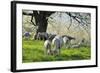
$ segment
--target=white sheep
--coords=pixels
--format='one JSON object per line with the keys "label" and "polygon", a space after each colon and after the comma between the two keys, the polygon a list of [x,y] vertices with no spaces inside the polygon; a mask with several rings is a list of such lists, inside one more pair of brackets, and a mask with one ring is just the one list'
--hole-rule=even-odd
{"label": "white sheep", "polygon": [[44,50],[44,52],[48,55],[52,54],[51,53],[51,41],[50,40],[46,40],[44,43],[45,52]]}
{"label": "white sheep", "polygon": [[63,37],[63,38],[64,47],[66,48],[68,44],[69,39],[67,37]]}
{"label": "white sheep", "polygon": [[61,36],[55,36],[55,37],[52,41],[53,49],[53,53],[57,55],[61,54],[60,53],[60,50],[63,45],[63,40]]}

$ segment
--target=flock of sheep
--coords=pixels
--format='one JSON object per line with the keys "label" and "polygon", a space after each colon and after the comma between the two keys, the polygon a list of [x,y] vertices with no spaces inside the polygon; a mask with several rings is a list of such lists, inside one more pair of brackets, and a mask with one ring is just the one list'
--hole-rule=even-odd
{"label": "flock of sheep", "polygon": [[51,36],[53,35],[49,36],[49,37],[46,41],[45,39],[44,45],[46,52],[47,55],[59,55],[61,51],[61,49],[63,46],[63,44],[66,49],[68,44],[72,39],[75,40],[75,38],[69,37],[66,35],[63,36],[57,35],[51,40]]}
{"label": "flock of sheep", "polygon": [[[43,40],[44,42],[45,54],[50,55],[60,55],[61,51],[61,49],[64,45],[65,48],[69,48],[70,46],[70,44],[71,40],[75,40],[75,38],[70,36],[64,35],[60,36],[60,35],[53,34],[49,34],[45,32],[38,32],[38,33],[33,35],[33,39],[36,40]],[[29,32],[25,32],[27,33],[24,33],[24,36],[27,40],[30,36],[30,33]],[[71,46],[72,48],[77,47],[79,47],[80,44]]]}

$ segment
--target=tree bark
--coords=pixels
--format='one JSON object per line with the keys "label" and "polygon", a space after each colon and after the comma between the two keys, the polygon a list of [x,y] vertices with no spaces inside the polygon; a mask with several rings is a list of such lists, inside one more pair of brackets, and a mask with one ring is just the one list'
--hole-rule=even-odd
{"label": "tree bark", "polygon": [[37,31],[36,32],[36,33],[41,32],[46,32],[47,28],[47,24],[48,26],[46,16],[46,12],[42,11],[39,11],[39,14],[38,11],[35,11],[33,12],[34,14],[36,24],[38,27]]}

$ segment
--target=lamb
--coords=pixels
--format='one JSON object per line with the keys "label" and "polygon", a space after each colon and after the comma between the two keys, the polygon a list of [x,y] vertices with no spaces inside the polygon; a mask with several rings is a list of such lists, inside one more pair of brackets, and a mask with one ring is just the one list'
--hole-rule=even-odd
{"label": "lamb", "polygon": [[29,40],[29,39],[31,35],[29,32],[25,32],[24,34],[24,38],[28,40]]}
{"label": "lamb", "polygon": [[85,39],[82,39],[78,44],[72,45],[71,49],[72,48],[78,48],[84,44]]}
{"label": "lamb", "polygon": [[44,51],[47,55],[51,55],[52,52],[51,47],[51,41],[50,40],[46,40],[44,43],[44,45],[45,51]]}
{"label": "lamb", "polygon": [[76,38],[71,36],[65,35],[61,36],[63,37],[64,44],[64,46],[66,42],[67,47],[65,48],[70,48],[71,46],[71,41],[76,39]]}
{"label": "lamb", "polygon": [[49,35],[48,38],[52,41],[56,35],[57,34],[47,34]]}
{"label": "lamb", "polygon": [[64,47],[66,48],[68,44],[69,39],[67,37],[63,37]]}
{"label": "lamb", "polygon": [[61,36],[55,36],[55,37],[52,41],[53,48],[53,52],[55,55],[59,55],[60,54],[60,50],[63,45],[63,40]]}
{"label": "lamb", "polygon": [[44,41],[48,39],[48,33],[44,32],[38,32],[37,37],[38,40],[44,40]]}

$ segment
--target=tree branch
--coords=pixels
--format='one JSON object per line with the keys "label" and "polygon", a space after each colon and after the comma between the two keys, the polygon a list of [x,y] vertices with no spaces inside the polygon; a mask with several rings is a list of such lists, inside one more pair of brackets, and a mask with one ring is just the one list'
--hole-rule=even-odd
{"label": "tree branch", "polygon": [[[33,18],[34,14],[33,13],[31,16],[31,21],[34,26],[38,26],[33,22]],[[34,13],[34,11],[32,12]]]}

